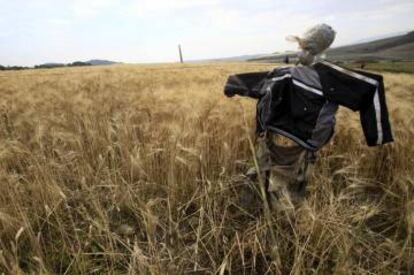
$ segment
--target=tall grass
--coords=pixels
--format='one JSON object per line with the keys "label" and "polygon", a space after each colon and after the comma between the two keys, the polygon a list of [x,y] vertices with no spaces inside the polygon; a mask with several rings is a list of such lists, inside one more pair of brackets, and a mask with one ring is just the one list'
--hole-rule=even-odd
{"label": "tall grass", "polygon": [[35,273],[40,274],[181,274],[185,273],[208,274],[332,274],[408,274],[413,272],[414,186],[414,76],[404,74],[385,74],[388,102],[396,143],[378,148],[368,148],[365,143],[357,115],[347,110],[340,110],[336,134],[332,142],[321,151],[310,185],[307,199],[295,209],[288,211],[273,211],[268,221],[259,202],[256,209],[245,209],[239,204],[243,174],[253,164],[249,141],[254,139],[254,101],[240,98],[226,99],[222,93],[223,84],[230,73],[270,69],[269,65],[247,64],[212,64],[207,65],[176,65],[120,66],[12,72],[0,73],[0,270],[5,274]]}

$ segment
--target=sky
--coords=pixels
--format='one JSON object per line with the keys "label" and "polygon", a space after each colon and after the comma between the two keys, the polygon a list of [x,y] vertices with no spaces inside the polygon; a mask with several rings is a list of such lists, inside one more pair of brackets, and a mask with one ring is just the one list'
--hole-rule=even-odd
{"label": "sky", "polygon": [[190,60],[216,58],[249,54],[269,53],[277,51],[295,50],[298,46],[284,39],[289,35],[299,35],[315,24],[326,23],[332,26],[338,34],[333,46],[350,44],[368,38],[414,30],[414,0],[408,0],[288,0],[257,0],[251,1],[233,0],[65,0],[0,0],[0,65],[24,65],[29,66],[49,62],[62,62],[85,61],[91,59],[107,59],[121,62],[138,63],[176,62],[178,58],[177,44],[182,44],[184,59]]}

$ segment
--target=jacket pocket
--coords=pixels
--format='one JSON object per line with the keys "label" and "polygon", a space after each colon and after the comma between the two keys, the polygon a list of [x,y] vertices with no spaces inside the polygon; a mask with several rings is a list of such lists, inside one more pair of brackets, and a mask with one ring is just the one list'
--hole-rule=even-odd
{"label": "jacket pocket", "polygon": [[309,92],[296,87],[292,89],[290,99],[290,104],[292,116],[295,119],[299,119],[303,121],[311,123],[315,122],[322,107],[325,102],[325,98],[318,95],[315,95]]}

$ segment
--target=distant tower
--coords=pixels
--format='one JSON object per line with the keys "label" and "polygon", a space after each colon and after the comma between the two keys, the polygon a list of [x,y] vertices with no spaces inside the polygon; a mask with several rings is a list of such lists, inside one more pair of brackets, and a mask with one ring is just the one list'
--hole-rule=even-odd
{"label": "distant tower", "polygon": [[180,63],[184,63],[183,58],[182,52],[181,45],[178,45],[179,55],[180,59]]}

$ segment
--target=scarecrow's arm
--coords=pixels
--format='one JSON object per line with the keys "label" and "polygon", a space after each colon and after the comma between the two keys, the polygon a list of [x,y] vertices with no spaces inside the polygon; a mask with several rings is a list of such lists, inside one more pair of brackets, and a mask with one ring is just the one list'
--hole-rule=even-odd
{"label": "scarecrow's arm", "polygon": [[255,73],[249,73],[233,75],[230,76],[227,81],[224,90],[225,96],[231,97],[235,95],[252,97],[253,98],[261,98],[261,88],[265,79],[269,72],[257,72]]}

